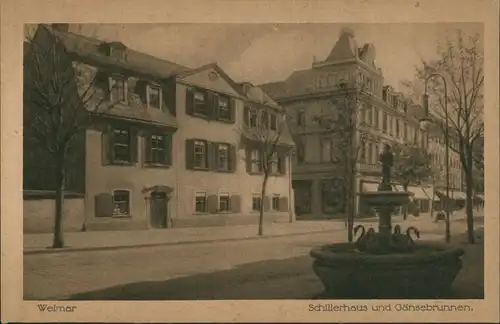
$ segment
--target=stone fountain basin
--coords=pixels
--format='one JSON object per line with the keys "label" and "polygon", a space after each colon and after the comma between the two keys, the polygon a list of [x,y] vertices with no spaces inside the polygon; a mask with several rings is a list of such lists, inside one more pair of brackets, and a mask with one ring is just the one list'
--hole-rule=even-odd
{"label": "stone fountain basin", "polygon": [[322,282],[325,288],[324,297],[334,299],[343,298],[358,299],[383,298],[394,299],[414,299],[443,298],[449,293],[452,284],[462,267],[461,257],[465,252],[459,248],[452,248],[437,244],[419,242],[411,253],[374,254],[359,252],[354,244],[343,243],[324,245],[311,250],[310,255],[314,258],[313,269]]}
{"label": "stone fountain basin", "polygon": [[401,206],[408,203],[410,196],[415,195],[411,192],[397,191],[378,191],[376,192],[365,192],[361,194],[365,203],[373,207],[394,207]]}

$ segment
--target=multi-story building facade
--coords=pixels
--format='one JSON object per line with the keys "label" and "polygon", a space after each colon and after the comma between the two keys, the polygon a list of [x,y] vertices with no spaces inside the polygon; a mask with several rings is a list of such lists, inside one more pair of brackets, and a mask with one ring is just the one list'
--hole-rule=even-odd
{"label": "multi-story building facade", "polygon": [[[68,178],[73,174],[81,175],[79,186],[84,197],[84,211],[79,220],[69,220],[70,224],[81,223],[85,230],[114,229],[137,229],[253,223],[257,221],[258,207],[263,203],[267,221],[293,221],[291,202],[291,173],[289,153],[294,144],[287,129],[283,129],[283,136],[278,144],[277,169],[269,178],[266,197],[261,197],[262,174],[260,169],[253,170],[253,139],[245,136],[249,121],[248,109],[255,106],[267,114],[270,125],[283,118],[284,111],[258,88],[250,84],[236,84],[216,63],[192,69],[131,50],[120,42],[104,42],[70,33],[66,24],[39,27],[34,42],[58,36],[73,59],[74,69],[94,77],[96,92],[109,92],[111,107],[94,115],[93,123],[85,130],[83,139],[72,153],[82,157],[80,166],[69,169]],[[25,174],[35,173],[39,165],[25,160]],[[25,189],[33,189],[25,182]]]}
{"label": "multi-story building facade", "polygon": [[[291,131],[297,144],[293,167],[293,181],[297,214],[306,217],[310,215],[317,217],[343,217],[344,205],[341,193],[335,191],[337,180],[336,173],[341,172],[334,163],[336,151],[335,141],[317,122],[317,116],[330,115],[341,107],[334,104],[345,96],[345,91],[338,88],[341,84],[357,93],[354,100],[357,112],[356,116],[358,125],[364,124],[369,136],[363,142],[359,142],[360,152],[357,163],[355,186],[358,193],[376,190],[381,174],[378,158],[384,143],[414,143],[426,149],[429,145],[427,133],[420,127],[418,119],[421,109],[407,100],[389,86],[384,85],[382,70],[375,65],[375,48],[371,43],[358,47],[352,31],[345,28],[327,58],[323,61],[313,63],[310,69],[293,72],[286,80],[262,85],[263,89],[276,101],[286,109],[289,116]],[[430,200],[422,186],[411,186],[407,189],[412,191],[416,200]],[[372,212],[364,205],[362,195],[356,197],[357,213],[361,215]],[[401,186],[396,185],[395,190],[402,190]]]}

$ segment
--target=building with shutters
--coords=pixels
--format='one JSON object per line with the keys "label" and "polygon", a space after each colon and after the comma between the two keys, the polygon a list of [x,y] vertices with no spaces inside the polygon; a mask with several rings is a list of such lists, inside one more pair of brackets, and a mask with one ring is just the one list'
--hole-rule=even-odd
{"label": "building with shutters", "polygon": [[[83,75],[95,76],[95,87],[98,92],[110,92],[111,108],[93,115],[93,122],[71,153],[76,163],[67,169],[68,179],[72,179],[69,189],[81,194],[82,204],[73,204],[84,211],[68,213],[72,219],[65,219],[65,230],[104,230],[137,229],[242,224],[257,223],[257,209],[263,203],[268,221],[288,221],[293,219],[291,196],[290,149],[294,145],[287,128],[279,142],[276,158],[276,170],[268,180],[266,197],[261,197],[262,171],[254,166],[255,151],[250,148],[258,141],[246,135],[250,118],[249,107],[258,107],[259,114],[265,112],[271,126],[283,117],[284,111],[260,89],[250,84],[237,84],[215,63],[193,69],[129,49],[121,42],[105,42],[71,33],[67,24],[40,25],[35,36],[35,41],[43,42],[52,36],[61,39],[66,52],[72,57],[74,69]],[[51,167],[38,164],[44,152],[28,154],[24,162],[25,192],[34,189],[41,191],[53,190],[37,178],[36,174]],[[24,216],[27,228],[37,227],[42,231],[51,231],[52,225],[45,216],[34,213]],[[34,147],[29,134],[25,133],[25,152],[31,152]],[[36,202],[31,202],[29,210],[36,210]]]}
{"label": "building with shutters", "polygon": [[[429,143],[427,132],[420,128],[418,118],[423,113],[419,105],[414,104],[385,84],[381,69],[375,65],[375,48],[373,44],[358,46],[352,30],[346,28],[342,30],[329,55],[322,61],[314,61],[311,68],[293,72],[286,80],[260,85],[277,102],[286,109],[290,123],[290,130],[296,143],[296,152],[293,162],[293,186],[295,193],[295,206],[298,218],[344,218],[345,204],[341,190],[341,179],[335,174],[341,172],[334,162],[337,154],[334,138],[317,123],[316,116],[331,116],[340,106],[334,103],[343,101],[346,91],[338,88],[340,84],[346,85],[349,94],[362,85],[363,93],[356,97],[356,119],[359,123],[363,122],[370,134],[369,139],[362,143],[357,165],[355,186],[358,193],[376,190],[381,178],[381,172],[378,158],[384,143],[413,143],[428,149]],[[428,210],[429,196],[424,189],[431,187],[430,185],[412,186],[407,189],[413,192],[423,208]],[[356,211],[359,216],[370,215],[374,212],[364,204],[362,197],[356,196]],[[394,190],[402,190],[402,186],[396,185]],[[356,134],[355,141],[360,138]],[[444,149],[438,153],[443,154]]]}

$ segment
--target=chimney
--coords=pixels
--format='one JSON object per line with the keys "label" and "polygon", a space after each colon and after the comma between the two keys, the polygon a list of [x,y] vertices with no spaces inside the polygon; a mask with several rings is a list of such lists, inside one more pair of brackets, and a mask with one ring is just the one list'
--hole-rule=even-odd
{"label": "chimney", "polygon": [[57,30],[57,31],[66,33],[69,32],[69,24],[67,23],[54,23],[52,24],[51,25],[52,29]]}

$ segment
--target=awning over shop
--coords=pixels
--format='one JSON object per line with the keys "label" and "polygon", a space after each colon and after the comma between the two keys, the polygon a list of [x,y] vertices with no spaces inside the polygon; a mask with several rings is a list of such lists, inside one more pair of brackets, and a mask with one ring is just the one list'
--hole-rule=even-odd
{"label": "awning over shop", "polygon": [[374,192],[378,191],[378,185],[380,184],[376,183],[364,182],[362,184],[362,191],[365,192]]}
{"label": "awning over shop", "polygon": [[[449,190],[449,197],[454,200],[464,200],[466,199],[466,195],[464,192],[458,191]],[[441,196],[446,197],[446,190],[442,190],[436,190],[436,194],[437,193]]]}
{"label": "awning over shop", "polygon": [[404,191],[404,187],[401,185],[393,185],[395,191]]}
{"label": "awning over shop", "polygon": [[439,196],[435,193],[433,188],[431,187],[429,188],[423,188],[423,190],[431,200],[434,198],[433,202],[434,201],[440,201],[440,200]]}
{"label": "awning over shop", "polygon": [[466,198],[466,194],[464,192],[458,191],[450,191],[450,196],[452,199],[465,200]]}
{"label": "awning over shop", "polygon": [[428,200],[430,199],[425,192],[424,192],[422,187],[412,186],[408,186],[408,191],[413,193],[414,194],[413,198],[415,199],[424,200]]}

